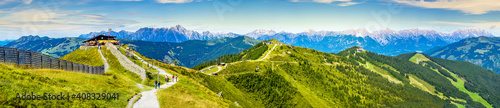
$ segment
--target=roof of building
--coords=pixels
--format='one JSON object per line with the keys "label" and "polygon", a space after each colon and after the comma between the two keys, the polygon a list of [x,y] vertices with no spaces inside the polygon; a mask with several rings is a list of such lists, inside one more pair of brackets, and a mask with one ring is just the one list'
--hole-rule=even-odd
{"label": "roof of building", "polygon": [[92,38],[82,42],[85,42],[83,43],[91,41],[104,40],[117,40],[115,38],[117,37],[115,36],[109,36],[103,35],[99,35],[97,36],[96,36]]}

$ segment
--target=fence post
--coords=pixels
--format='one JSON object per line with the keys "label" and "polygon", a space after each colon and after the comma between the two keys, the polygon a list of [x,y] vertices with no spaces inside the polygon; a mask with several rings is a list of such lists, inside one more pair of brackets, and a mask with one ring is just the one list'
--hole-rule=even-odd
{"label": "fence post", "polygon": [[16,48],[17,53],[16,51],[17,64],[19,67],[19,52]]}
{"label": "fence post", "polygon": [[49,69],[52,69],[52,59],[54,58],[50,57],[49,58]]}
{"label": "fence post", "polygon": [[40,57],[39,61],[41,62],[39,62],[40,68],[41,70],[43,67],[43,54],[41,53],[40,52],[38,57]]}
{"label": "fence post", "polygon": [[83,65],[84,73],[88,73],[88,69],[87,65]]}
{"label": "fence post", "polygon": [[31,67],[31,60],[32,56],[31,53],[32,54],[30,50],[25,51],[30,54],[28,54],[27,54],[29,58],[28,57],[27,62],[28,62],[30,63],[26,63]]}
{"label": "fence post", "polygon": [[3,54],[2,59],[3,57],[2,62],[5,63],[5,48],[4,47],[0,47],[0,51],[1,50],[0,52],[3,52],[2,54],[2,56]]}
{"label": "fence post", "polygon": [[106,73],[105,72],[105,66],[103,64],[101,67],[102,74]]}

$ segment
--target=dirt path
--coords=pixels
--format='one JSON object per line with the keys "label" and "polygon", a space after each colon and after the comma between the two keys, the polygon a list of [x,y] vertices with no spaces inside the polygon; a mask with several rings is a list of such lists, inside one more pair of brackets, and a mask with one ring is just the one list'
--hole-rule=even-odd
{"label": "dirt path", "polygon": [[109,64],[108,64],[106,59],[103,55],[100,48],[102,47],[99,47],[98,51],[101,56],[102,59],[104,63],[105,69],[105,73],[109,68]]}
{"label": "dirt path", "polygon": [[261,61],[268,57],[269,54],[274,50],[277,45],[276,43],[271,50],[266,54],[266,57],[265,55],[262,59],[258,60]]}
{"label": "dirt path", "polygon": [[[159,103],[157,99],[156,92],[157,91],[160,89],[164,89],[169,87],[177,83],[172,81],[171,82],[164,84],[161,85],[159,89],[154,89],[147,91],[146,91],[139,93],[143,96],[135,103],[133,103],[134,99],[131,99],[129,102],[129,106],[132,102],[134,108],[158,108],[160,107]],[[166,73],[166,71],[156,66],[150,64],[135,54],[132,54],[144,63],[151,66],[156,69],[161,76],[160,75],[160,80],[165,80],[164,77],[166,75],[167,75],[171,78],[172,75],[168,73]],[[161,77],[162,75],[163,77]]]}

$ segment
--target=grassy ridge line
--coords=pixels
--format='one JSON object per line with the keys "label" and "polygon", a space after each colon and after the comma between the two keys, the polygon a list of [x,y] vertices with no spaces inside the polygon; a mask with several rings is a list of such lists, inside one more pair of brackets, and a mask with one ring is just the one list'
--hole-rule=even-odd
{"label": "grassy ridge line", "polygon": [[88,47],[86,48],[82,46],[78,49],[60,58],[61,59],[74,62],[74,63],[78,63],[87,65],[92,66],[101,66],[105,64],[101,61],[103,61],[101,58],[97,47]]}

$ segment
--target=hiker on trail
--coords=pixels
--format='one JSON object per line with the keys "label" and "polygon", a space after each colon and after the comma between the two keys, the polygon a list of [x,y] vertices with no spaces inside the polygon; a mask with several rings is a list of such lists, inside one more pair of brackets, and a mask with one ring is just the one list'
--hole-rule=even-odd
{"label": "hiker on trail", "polygon": [[165,77],[167,84],[168,82],[168,75],[166,75]]}
{"label": "hiker on trail", "polygon": [[155,80],[155,89],[156,89],[158,82],[157,84],[157,80]]}
{"label": "hiker on trail", "polygon": [[173,74],[172,79],[174,83],[175,81],[175,76]]}
{"label": "hiker on trail", "polygon": [[174,77],[176,78],[176,83],[178,80],[178,76]]}
{"label": "hiker on trail", "polygon": [[160,81],[158,81],[158,88],[160,88]]}

